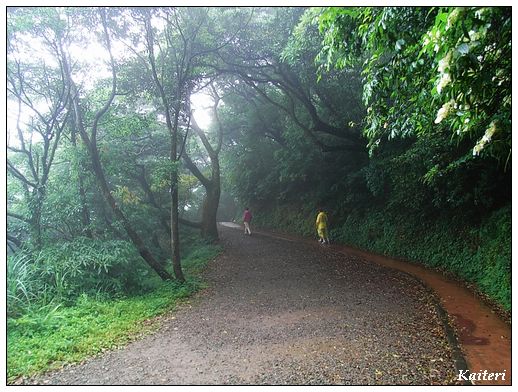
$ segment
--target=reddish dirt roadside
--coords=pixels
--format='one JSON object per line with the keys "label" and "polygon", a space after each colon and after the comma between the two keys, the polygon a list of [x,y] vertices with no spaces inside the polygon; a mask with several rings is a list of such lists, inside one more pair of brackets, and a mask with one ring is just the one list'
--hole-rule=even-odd
{"label": "reddish dirt roadside", "polygon": [[511,385],[512,376],[511,359],[511,327],[498,317],[489,307],[484,304],[469,290],[439,273],[420,266],[343,246],[338,246],[340,251],[347,254],[353,254],[375,263],[409,273],[419,278],[439,295],[443,307],[451,317],[458,335],[458,339],[471,372],[477,372],[484,371],[500,373],[505,371],[505,381],[476,381],[475,384],[484,385]]}
{"label": "reddish dirt roadside", "polygon": [[[474,384],[481,385],[512,385],[511,348],[511,326],[502,320],[492,309],[487,306],[472,292],[458,283],[439,273],[418,265],[398,260],[338,244],[333,244],[330,249],[348,255],[354,255],[369,262],[405,272],[415,276],[436,292],[440,299],[442,307],[449,315],[457,334],[457,338],[471,373],[476,373],[485,371],[499,373],[505,372],[505,381],[475,381]],[[298,237],[281,234],[272,234],[263,232],[263,234],[278,236],[294,240]],[[306,237],[298,240],[309,241]]]}

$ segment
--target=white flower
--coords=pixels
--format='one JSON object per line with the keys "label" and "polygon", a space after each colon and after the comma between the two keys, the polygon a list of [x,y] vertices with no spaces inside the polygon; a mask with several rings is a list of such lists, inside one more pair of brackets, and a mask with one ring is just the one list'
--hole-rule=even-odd
{"label": "white flower", "polygon": [[447,30],[452,27],[452,26],[457,20],[459,16],[460,10],[459,6],[458,8],[457,6],[449,15],[447,21],[446,30]]}
{"label": "white flower", "polygon": [[486,130],[484,135],[477,143],[474,147],[473,150],[473,155],[477,157],[480,153],[490,141],[491,141],[492,137],[497,130],[497,129],[495,121],[492,121],[489,126]]}
{"label": "white flower", "polygon": [[488,8],[486,7],[480,9],[475,12],[475,16],[479,19],[483,19],[485,15],[488,11]]}
{"label": "white flower", "polygon": [[476,41],[480,38],[480,34],[479,33],[474,31],[475,30],[470,30],[468,33],[469,36],[471,41]]}
{"label": "white flower", "polygon": [[439,110],[437,114],[435,121],[436,124],[439,124],[442,120],[448,116],[455,104],[455,102],[453,99],[443,104],[443,105]]}
{"label": "white flower", "polygon": [[484,137],[485,136],[487,136],[490,141],[492,137],[497,130],[496,124],[495,121],[493,121],[489,124],[491,125],[486,129]]}
{"label": "white flower", "polygon": [[483,148],[483,147],[484,146],[479,143],[481,142],[477,143],[473,149],[473,154],[474,156],[478,156]]}
{"label": "white flower", "polygon": [[443,108],[445,107],[441,107],[438,112],[437,115],[436,120],[435,118],[435,123],[438,124],[447,116],[447,111]]}
{"label": "white flower", "polygon": [[446,87],[451,81],[451,77],[449,73],[443,73],[442,75],[441,73],[441,78],[437,86],[437,91],[440,95],[445,86]]}
{"label": "white flower", "polygon": [[449,65],[451,60],[452,54],[452,50],[450,50],[443,59],[440,60],[438,66],[438,70],[442,75],[449,67]]}

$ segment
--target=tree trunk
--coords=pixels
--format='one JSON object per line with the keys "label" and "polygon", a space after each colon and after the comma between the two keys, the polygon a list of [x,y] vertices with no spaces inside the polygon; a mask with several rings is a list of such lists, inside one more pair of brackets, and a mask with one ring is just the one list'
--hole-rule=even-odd
{"label": "tree trunk", "polygon": [[163,268],[161,264],[157,262],[153,256],[149,251],[141,238],[131,225],[117,204],[109,189],[101,164],[97,149],[89,148],[90,155],[94,172],[100,186],[103,195],[108,204],[111,208],[115,216],[122,224],[127,234],[137,249],[140,255],[163,280],[171,280],[172,278],[170,274]]}
{"label": "tree trunk", "polygon": [[44,196],[43,196],[38,188],[33,193],[31,215],[30,222],[31,234],[31,238],[35,238],[34,242],[36,249],[41,249],[42,245],[41,214],[42,216],[42,205]]}
{"label": "tree trunk", "polygon": [[[175,96],[176,103],[171,107],[163,85],[158,75],[155,61],[154,48],[154,34],[151,22],[151,14],[146,11],[145,20],[146,39],[149,59],[152,75],[155,85],[158,90],[164,109],[167,127],[170,133],[171,142],[170,151],[170,163],[177,163],[179,159],[178,154],[178,128],[182,95],[185,79],[181,76],[181,72],[177,74],[178,78],[178,83]],[[180,254],[179,229],[179,214],[178,209],[179,205],[178,196],[178,174],[176,168],[172,172],[170,177],[171,183],[171,209],[170,213],[171,217],[171,252],[173,269],[176,279],[182,282],[185,280],[182,272]],[[171,119],[171,108],[174,108],[174,120]]]}
{"label": "tree trunk", "polygon": [[176,184],[171,191],[171,245],[172,261],[175,278],[181,282],[185,281],[185,280],[181,266],[180,257],[180,246],[179,225],[178,206],[179,208],[178,196],[178,192],[177,181]]}
{"label": "tree trunk", "polygon": [[217,241],[219,237],[217,229],[217,212],[219,205],[221,191],[220,182],[220,177],[219,160],[217,155],[212,154],[211,158],[212,166],[212,175],[211,179],[206,178],[192,161],[188,155],[184,155],[184,161],[191,172],[202,184],[205,189],[206,194],[204,200],[202,208],[202,220],[200,224],[201,236],[205,239],[211,242]]}
{"label": "tree trunk", "polygon": [[137,174],[136,178],[139,182],[148,199],[148,201],[156,210],[158,214],[160,223],[166,234],[170,237],[171,233],[170,222],[168,221],[167,214],[163,214],[163,210],[156,200],[152,190],[146,178],[145,168],[142,165],[141,170],[142,171]]}
{"label": "tree trunk", "polygon": [[[176,168],[171,172],[171,250],[173,269],[175,278],[181,282],[185,281],[181,265],[179,226],[179,197],[178,188],[179,184],[178,177],[178,172]],[[178,133],[179,105],[178,103],[175,115],[174,124],[170,129],[171,133],[171,147],[170,156],[171,162],[178,162],[178,141],[177,137]]]}
{"label": "tree trunk", "polygon": [[169,280],[173,277],[155,259],[145,245],[143,240],[133,228],[130,223],[117,204],[109,189],[104,173],[97,148],[97,128],[100,120],[108,110],[116,94],[116,88],[117,82],[114,62],[111,50],[111,44],[107,26],[106,16],[103,9],[101,9],[102,24],[107,45],[107,49],[110,56],[112,72],[112,90],[110,96],[107,100],[102,108],[95,114],[91,129],[90,138],[85,128],[83,115],[79,103],[79,97],[77,89],[73,81],[71,70],[66,55],[62,57],[65,74],[70,84],[70,89],[72,98],[71,102],[75,120],[75,126],[88,150],[94,172],[102,193],[109,206],[110,206],[117,220],[120,220],[127,234],[137,249],[140,255],[157,274],[164,280]]}
{"label": "tree trunk", "polygon": [[[75,115],[76,126],[87,149],[90,157],[94,173],[102,194],[107,203],[113,211],[115,218],[121,222],[127,234],[137,249],[140,255],[157,274],[164,280],[172,280],[171,276],[155,259],[146,247],[142,239],[133,228],[117,204],[109,189],[104,173],[95,141],[95,139],[90,140],[83,125],[81,110],[77,101],[77,93],[73,101],[73,108]],[[75,93],[75,85],[74,90]]]}
{"label": "tree trunk", "polygon": [[76,131],[72,125],[71,130],[71,138],[72,144],[74,148],[74,152],[76,160],[76,168],[78,176],[78,190],[80,198],[81,210],[81,216],[83,231],[88,238],[93,238],[91,227],[91,219],[89,210],[87,202],[86,194],[84,186],[84,181],[82,167],[78,151],[76,139]]}
{"label": "tree trunk", "polygon": [[203,205],[201,228],[201,234],[204,239],[210,242],[216,242],[219,238],[217,227],[217,214],[221,193],[219,177],[219,166],[217,175],[213,172],[213,178],[210,186],[206,187],[206,194]]}

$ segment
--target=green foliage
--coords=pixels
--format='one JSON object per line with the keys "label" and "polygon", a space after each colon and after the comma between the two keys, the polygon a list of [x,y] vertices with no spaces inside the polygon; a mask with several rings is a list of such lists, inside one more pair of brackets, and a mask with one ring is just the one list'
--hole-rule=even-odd
{"label": "green foliage", "polygon": [[[8,381],[12,382],[18,377],[31,375],[58,368],[67,363],[79,362],[90,356],[121,346],[138,336],[152,330],[154,324],[151,319],[173,309],[178,301],[191,295],[206,285],[200,278],[200,273],[206,264],[221,252],[221,247],[211,245],[201,244],[193,238],[187,245],[184,261],[187,280],[182,284],[175,282],[163,282],[153,275],[141,276],[142,286],[146,287],[147,294],[135,293],[115,299],[84,292],[76,297],[68,306],[53,303],[45,304],[34,302],[21,316],[8,318],[7,327],[7,359]],[[105,269],[98,261],[93,268]],[[105,258],[104,263],[110,264]]]}
{"label": "green foliage", "polygon": [[463,147],[451,143],[444,133],[423,135],[415,141],[409,140],[404,143],[397,141],[388,142],[381,146],[375,156],[371,157],[368,166],[363,169],[368,186],[373,196],[387,204],[387,208],[396,211],[401,209],[410,210],[419,216],[433,215],[439,210],[454,211],[459,208],[480,215],[497,208],[509,200],[511,181],[509,173],[503,172],[493,158],[480,158],[476,160],[463,160]]}
{"label": "green foliage", "polygon": [[85,294],[79,297],[75,306],[55,309],[50,312],[42,306],[37,312],[25,315],[19,318],[8,320],[7,357],[8,380],[12,382],[17,377],[23,375],[28,376],[39,372],[57,368],[66,363],[79,362],[87,357],[124,344],[137,335],[150,330],[150,325],[143,322],[173,308],[177,300],[191,294],[193,287],[162,283],[160,287],[148,294],[117,300],[101,301]]}
{"label": "green foliage", "polygon": [[331,65],[339,67],[362,65],[364,78],[364,99],[368,112],[365,134],[369,138],[371,148],[375,148],[383,139],[435,132],[437,128],[459,141],[466,139],[471,142],[464,149],[465,159],[485,155],[495,158],[503,165],[508,163],[511,147],[511,10],[507,7],[434,8],[430,9],[420,7],[338,8],[321,9],[319,17],[320,29],[324,36],[320,59],[325,58],[328,69]]}
{"label": "green foliage", "polygon": [[[221,161],[225,191],[253,209],[255,224],[313,236],[317,205],[328,208],[333,239],[444,269],[474,284],[504,306],[510,308],[511,204],[511,7],[425,8],[421,7],[281,8],[188,8],[106,9],[108,32],[113,41],[121,41],[136,51],[116,51],[118,95],[99,123],[97,145],[105,175],[119,206],[158,259],[170,266],[169,218],[171,174],[179,174],[180,205],[190,208],[183,217],[196,218],[204,194],[180,162],[170,163],[171,134],[164,123],[164,111],[182,107],[179,136],[185,132],[187,96],[213,77],[221,99],[219,119],[225,132]],[[134,332],[136,319],[148,318],[170,307],[172,299],[184,296],[201,286],[197,273],[219,250],[199,244],[193,232],[182,231],[181,244],[188,284],[159,285],[126,237],[95,184],[87,154],[78,136],[72,116],[63,109],[52,124],[64,125],[49,174],[38,179],[50,157],[38,135],[45,129],[40,121],[22,121],[23,132],[34,134],[27,153],[14,143],[7,156],[13,167],[8,172],[8,232],[23,248],[7,257],[8,367],[10,379],[88,355],[126,340],[114,331]],[[110,79],[90,78],[89,66],[74,55],[102,36],[98,8],[32,8],[10,8],[8,16],[8,77],[11,82],[8,103],[10,113],[17,113],[15,91],[24,85],[25,100],[54,102],[69,86],[62,80],[64,59],[52,60],[61,46],[68,57],[78,87],[85,123],[90,125],[110,90]],[[164,85],[168,109],[143,61],[147,63],[143,18],[166,21],[154,30],[158,78]],[[185,149],[204,172],[208,166],[204,150],[190,139]],[[27,184],[19,174],[24,174],[38,184]],[[107,331],[102,343],[98,341],[98,331]],[[46,142],[58,140],[51,133]]]}
{"label": "green foliage", "polygon": [[8,312],[10,316],[16,316],[28,311],[34,306],[47,305],[53,303],[71,303],[80,295],[84,293],[94,296],[114,296],[144,289],[144,281],[149,272],[131,244],[125,241],[110,240],[102,241],[79,237],[71,241],[48,245],[38,252],[20,251],[8,257]]}
{"label": "green foliage", "polygon": [[44,278],[48,285],[52,287],[58,300],[63,301],[69,301],[74,299],[81,293],[92,295],[103,293],[114,295],[130,292],[141,288],[142,278],[148,274],[149,270],[141,260],[134,247],[129,242],[117,240],[94,240],[84,237],[78,237],[72,241],[64,242],[43,248],[36,256],[36,262],[41,270]]}
{"label": "green foliage", "polygon": [[431,56],[435,54],[435,61],[437,65],[437,73],[434,78],[436,96],[443,105],[437,114],[436,123],[445,122],[450,130],[461,138],[477,139],[477,143],[473,149],[473,155],[486,155],[496,157],[504,163],[510,154],[511,142],[511,122],[511,9],[502,7],[466,8],[459,7],[441,10],[435,19],[435,23],[425,36],[423,50]]}
{"label": "green foliage", "polygon": [[7,290],[7,313],[10,317],[22,314],[24,310],[30,308],[32,304],[41,301],[41,297],[46,288],[42,279],[41,272],[35,266],[33,261],[28,253],[24,252],[19,252],[15,254],[7,257],[7,274],[6,278]]}
{"label": "green foliage", "polygon": [[507,207],[495,212],[481,226],[477,233],[480,241],[485,246],[479,246],[473,260],[473,264],[481,266],[483,268],[477,271],[477,283],[483,291],[487,293],[499,303],[503,304],[506,309],[511,310],[511,304],[512,284],[511,279],[512,257],[512,229],[511,208]]}
{"label": "green foliage", "polygon": [[316,217],[316,209],[308,205],[301,207],[288,208],[286,205],[279,205],[279,206],[262,209],[254,212],[254,225],[261,227],[273,229],[308,236],[312,236],[316,235],[314,222]]}

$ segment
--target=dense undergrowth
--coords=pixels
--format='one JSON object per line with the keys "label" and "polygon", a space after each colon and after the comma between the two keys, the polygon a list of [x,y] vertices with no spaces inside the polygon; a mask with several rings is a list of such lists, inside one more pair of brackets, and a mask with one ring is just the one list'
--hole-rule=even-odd
{"label": "dense undergrowth", "polygon": [[[336,220],[337,213],[329,210],[331,240],[388,256],[415,262],[451,275],[464,282],[475,286],[476,290],[485,295],[495,304],[507,311],[511,311],[511,206],[506,206],[495,211],[480,222],[473,222],[460,216],[454,216],[450,214],[438,215],[427,219],[403,212],[396,213],[381,209],[372,208],[361,211],[353,211],[342,221]],[[280,206],[271,210],[262,210],[256,216],[256,224],[261,226],[309,236],[315,236],[314,221],[316,212],[307,207],[296,208]]]}
{"label": "dense undergrowth", "polygon": [[183,262],[186,275],[186,282],[182,284],[174,281],[164,282],[152,274],[145,274],[139,284],[140,290],[123,293],[111,294],[100,290],[96,293],[91,290],[85,290],[82,294],[59,301],[56,296],[50,301],[45,301],[41,298],[18,309],[18,314],[7,318],[7,372],[8,382],[12,383],[20,377],[26,377],[61,367],[65,364],[79,362],[88,357],[119,346],[150,330],[157,324],[152,322],[153,318],[173,309],[178,302],[205,286],[199,275],[204,266],[220,252],[221,247],[213,245],[199,245],[192,248],[186,255]]}

